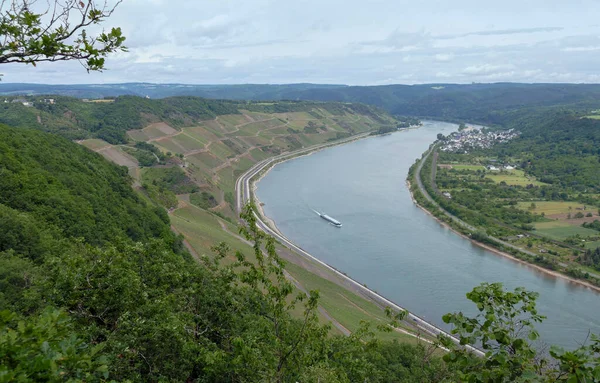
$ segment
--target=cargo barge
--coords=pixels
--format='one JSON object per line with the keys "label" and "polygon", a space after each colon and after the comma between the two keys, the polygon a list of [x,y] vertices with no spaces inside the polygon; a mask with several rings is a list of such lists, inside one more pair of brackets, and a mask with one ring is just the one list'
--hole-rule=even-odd
{"label": "cargo barge", "polygon": [[321,218],[327,221],[333,225],[337,227],[342,227],[342,226],[341,222],[325,214],[320,213],[316,211],[315,211]]}

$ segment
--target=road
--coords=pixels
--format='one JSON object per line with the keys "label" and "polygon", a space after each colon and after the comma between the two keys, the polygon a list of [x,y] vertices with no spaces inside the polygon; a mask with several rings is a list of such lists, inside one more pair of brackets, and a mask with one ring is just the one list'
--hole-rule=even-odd
{"label": "road", "polygon": [[[409,312],[400,306],[366,287],[360,283],[342,273],[324,262],[313,256],[264,223],[261,216],[256,215],[258,227],[265,232],[277,239],[281,244],[303,257],[322,266],[350,284],[355,290],[360,292],[374,301],[384,306],[388,306],[397,311],[407,311],[407,320],[421,330],[435,337],[440,334],[444,334],[458,344],[459,340],[450,334],[419,317]],[[296,156],[329,146],[345,143],[356,139],[365,137],[369,134],[367,133],[354,136],[348,139],[325,144],[318,145],[283,154],[260,162],[256,164],[238,178],[235,185],[237,210],[240,212],[245,204],[251,200],[252,186],[252,178],[273,164]],[[466,347],[479,356],[484,356],[483,352],[470,346]]]}

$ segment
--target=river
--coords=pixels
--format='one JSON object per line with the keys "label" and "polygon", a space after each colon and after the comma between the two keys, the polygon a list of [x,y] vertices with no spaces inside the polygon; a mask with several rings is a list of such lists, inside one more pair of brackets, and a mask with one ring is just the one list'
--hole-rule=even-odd
{"label": "river", "polygon": [[[276,165],[258,184],[256,195],[264,205],[265,214],[274,220],[282,233],[305,250],[419,316],[445,329],[450,328],[441,321],[442,315],[455,310],[475,314],[474,306],[464,295],[480,282],[502,282],[506,288],[522,287],[539,292],[538,311],[548,319],[538,326],[543,342],[573,348],[586,339],[589,331],[600,334],[600,294],[592,290],[546,274],[483,249],[450,231],[413,204],[405,182],[409,168],[436,138],[437,133],[447,134],[457,129],[455,124],[427,121],[423,127],[383,136],[373,137],[330,148]],[[336,228],[318,217],[311,209],[326,213],[343,223],[343,228]]]}

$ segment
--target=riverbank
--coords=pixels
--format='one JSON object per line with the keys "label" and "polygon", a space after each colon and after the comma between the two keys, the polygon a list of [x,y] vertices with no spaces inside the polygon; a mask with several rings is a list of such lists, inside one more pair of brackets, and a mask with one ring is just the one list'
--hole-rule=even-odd
{"label": "riverbank", "polygon": [[[277,164],[301,157],[310,155],[328,147],[349,143],[369,136],[361,136],[341,142],[337,142],[305,151],[296,155],[291,155],[269,161],[249,171],[238,178],[239,187],[245,187],[252,191],[248,196],[243,190],[238,190],[237,195],[246,198],[250,198],[258,208],[257,216],[259,228],[276,238],[283,247],[295,253],[304,260],[297,264],[304,269],[323,278],[322,272],[332,275],[331,281],[377,304],[381,309],[388,307],[398,311],[406,311],[405,309],[379,293],[369,288],[364,284],[350,277],[335,267],[310,254],[300,247],[292,242],[280,232],[273,220],[267,217],[262,208],[262,203],[255,194],[256,184]],[[424,319],[407,311],[408,314],[406,323],[417,328],[416,336],[421,338],[420,331],[434,337],[440,334],[444,334],[457,343],[460,342],[455,337]],[[470,346],[465,346],[481,357],[482,352]],[[323,270],[315,274],[315,268]],[[307,261],[314,266],[307,267]],[[268,221],[268,224],[263,221]]]}
{"label": "riverbank", "polygon": [[[560,278],[574,284],[585,287],[597,293],[600,293],[600,287],[583,280],[577,279],[554,270],[550,270],[541,266],[526,261],[494,247],[475,240],[457,230],[446,222],[442,220],[418,202],[413,194],[411,181],[407,179],[406,183],[413,203],[428,215],[435,219],[438,223],[451,231],[461,237],[468,240],[475,245],[491,252],[495,254],[509,259],[513,261],[531,268],[538,272],[558,278]],[[421,190],[422,194],[425,190]],[[417,173],[415,177],[419,176]]]}
{"label": "riverbank", "polygon": [[[277,165],[295,159],[311,155],[325,149],[349,143],[368,138],[383,136],[379,134],[362,134],[342,140],[320,145],[313,148],[307,148],[295,154],[290,154],[289,156],[285,156],[270,163],[264,167],[248,180],[250,193],[250,199],[255,205],[258,211],[259,216],[265,224],[280,236],[287,239],[281,232],[273,219],[269,218],[265,213],[263,207],[265,204],[260,201],[256,195],[257,184]],[[420,125],[418,126],[411,126],[408,128],[404,128],[388,134],[391,134],[412,129],[418,129]],[[241,179],[245,176],[243,175],[238,178]]]}

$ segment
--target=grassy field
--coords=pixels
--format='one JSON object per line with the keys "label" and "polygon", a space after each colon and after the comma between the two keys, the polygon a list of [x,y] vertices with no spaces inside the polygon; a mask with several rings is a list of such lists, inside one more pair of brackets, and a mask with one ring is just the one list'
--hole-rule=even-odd
{"label": "grassy field", "polygon": [[173,137],[173,141],[182,147],[186,152],[199,149],[204,147],[204,142],[193,137],[189,135],[184,132],[180,134]]}
{"label": "grassy field", "polygon": [[600,241],[590,241],[585,243],[585,248],[593,250],[599,247],[600,247]]}
{"label": "grassy field", "polygon": [[150,139],[142,130],[130,130],[132,131],[128,131],[127,133],[130,138],[135,141],[146,141]]}
{"label": "grassy field", "polygon": [[459,164],[453,164],[443,165],[441,164],[437,166],[450,166],[453,168],[451,169],[460,170],[467,170],[474,171],[481,170],[485,170],[485,167],[481,165],[477,165]]}
{"label": "grassy field", "polygon": [[165,138],[153,142],[155,145],[162,149],[163,152],[169,152],[177,154],[184,154],[189,150],[187,150],[176,142],[175,142],[173,138]]}
{"label": "grassy field", "polygon": [[103,140],[99,139],[87,139],[89,140],[84,140],[79,143],[81,144],[88,148],[92,150],[97,150],[106,147],[110,146],[111,145],[107,142]]}
{"label": "grassy field", "polygon": [[175,227],[186,239],[194,249],[198,255],[212,255],[212,247],[221,242],[227,242],[233,251],[240,251],[247,253],[252,251],[251,247],[224,231],[219,224],[219,218],[208,212],[192,205],[175,210],[171,216],[172,223]]}
{"label": "grassy field", "polygon": [[[368,321],[375,325],[389,322],[385,316],[383,310],[374,303],[356,295],[332,282],[315,275],[292,263],[287,263],[286,269],[306,290],[318,290],[321,297],[320,304],[325,310],[348,330],[355,331],[360,325],[360,321]],[[389,333],[385,332],[379,333],[380,339],[396,339],[409,342],[416,342],[417,339],[409,335],[393,331]]]}
{"label": "grassy field", "polygon": [[[533,213],[539,214],[544,213],[547,217],[548,215],[574,213],[579,209],[583,209],[584,205],[580,203],[576,202],[554,201],[533,201],[529,202],[518,202],[517,206],[519,209],[531,211]],[[533,202],[536,206],[535,209],[531,209],[531,205]]]}
{"label": "grassy field", "polygon": [[524,171],[516,169],[517,170],[506,171],[495,173],[487,173],[486,177],[493,180],[494,182],[499,183],[503,181],[509,185],[521,186],[525,186],[531,184],[535,186],[541,186],[545,184],[527,176]]}
{"label": "grassy field", "polygon": [[534,224],[536,233],[557,240],[563,240],[571,236],[579,235],[583,238],[593,236],[597,236],[598,232],[594,230],[588,229],[578,226],[574,226],[562,221],[552,221],[550,222],[539,222]]}

